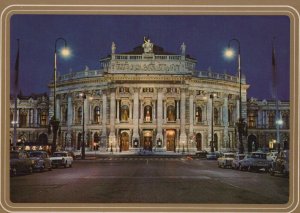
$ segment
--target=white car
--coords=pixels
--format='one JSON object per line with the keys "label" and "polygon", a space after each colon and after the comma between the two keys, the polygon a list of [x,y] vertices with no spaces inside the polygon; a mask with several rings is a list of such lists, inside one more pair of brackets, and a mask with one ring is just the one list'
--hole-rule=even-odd
{"label": "white car", "polygon": [[269,161],[274,162],[278,154],[278,152],[270,152],[268,153],[267,154],[267,160]]}
{"label": "white car", "polygon": [[218,159],[217,158],[218,164],[218,166],[223,168],[228,167],[230,167],[231,169],[233,158],[234,160],[235,154],[233,153],[222,153]]}
{"label": "white car", "polygon": [[65,168],[68,167],[72,167],[73,159],[73,158],[69,152],[63,151],[57,151],[59,152],[54,152],[52,156],[50,158],[52,166],[55,167],[64,166]]}

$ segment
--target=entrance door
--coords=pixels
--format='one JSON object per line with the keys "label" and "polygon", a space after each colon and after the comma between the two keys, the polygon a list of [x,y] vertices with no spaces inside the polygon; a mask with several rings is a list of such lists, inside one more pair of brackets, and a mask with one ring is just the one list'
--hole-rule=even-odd
{"label": "entrance door", "polygon": [[129,149],[129,136],[127,132],[123,132],[121,133],[120,142],[120,149],[123,151],[128,151]]}
{"label": "entrance door", "polygon": [[152,136],[153,132],[149,130],[150,131],[146,130],[148,131],[144,131],[143,134],[144,138],[143,136],[144,142],[143,140],[144,144],[144,150],[152,151]]}
{"label": "entrance door", "polygon": [[203,150],[202,149],[202,137],[201,133],[197,133],[196,136],[196,141],[197,151]]}
{"label": "entrance door", "polygon": [[167,130],[166,134],[167,138],[166,143],[167,151],[175,151],[175,130]]}

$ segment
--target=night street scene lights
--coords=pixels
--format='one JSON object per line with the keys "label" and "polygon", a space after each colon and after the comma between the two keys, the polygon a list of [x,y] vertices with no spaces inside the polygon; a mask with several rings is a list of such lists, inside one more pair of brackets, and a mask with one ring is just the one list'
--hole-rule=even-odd
{"label": "night street scene lights", "polygon": [[243,141],[242,136],[243,138],[243,134],[246,134],[246,123],[245,123],[243,118],[242,117],[242,94],[241,90],[242,84],[241,77],[242,79],[241,64],[241,59],[240,42],[238,39],[234,38],[228,41],[228,48],[226,49],[223,56],[229,59],[233,59],[236,55],[235,51],[231,48],[231,44],[232,42],[236,42],[238,45],[238,52],[237,56],[238,64],[237,62],[238,67],[237,69],[238,73],[239,85],[239,119],[237,125],[238,130],[239,146],[239,153],[244,153],[244,148]]}
{"label": "night street scene lights", "polygon": [[82,109],[82,137],[81,152],[81,159],[84,160],[85,158],[85,142],[84,138],[85,134],[85,111],[84,106],[86,98],[86,94],[82,93],[79,94],[79,95],[82,99],[83,100]]}
{"label": "night street scene lights", "polygon": [[212,102],[211,115],[211,140],[210,144],[211,148],[211,152],[214,152],[214,148],[215,144],[214,139],[214,132],[213,128],[214,120],[214,107],[213,102],[215,101],[213,101],[216,96],[217,98],[217,94],[216,93],[212,93],[210,96]]}
{"label": "night street scene lights", "polygon": [[68,48],[67,43],[65,39],[60,37],[55,40],[54,59],[54,88],[53,92],[54,102],[54,112],[53,116],[50,121],[51,127],[52,125],[53,141],[51,151],[52,153],[56,151],[56,144],[57,134],[59,127],[60,122],[56,116],[56,89],[57,71],[57,44],[60,40],[64,42],[64,46],[60,51],[61,54],[60,55],[65,58],[70,56],[70,51]]}

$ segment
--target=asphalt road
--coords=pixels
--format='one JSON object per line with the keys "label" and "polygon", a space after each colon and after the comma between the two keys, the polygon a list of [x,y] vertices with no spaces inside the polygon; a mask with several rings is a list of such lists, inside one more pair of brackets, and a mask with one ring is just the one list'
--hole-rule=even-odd
{"label": "asphalt road", "polygon": [[135,157],[111,157],[92,160],[75,160],[72,168],[58,168],[48,172],[36,173],[29,175],[23,175],[11,178],[11,201],[15,203],[167,203],[224,204],[283,204],[288,202],[289,190],[289,179],[285,177],[275,176],[275,177],[263,172],[245,172],[229,169],[223,169],[217,167],[216,161],[183,158]]}

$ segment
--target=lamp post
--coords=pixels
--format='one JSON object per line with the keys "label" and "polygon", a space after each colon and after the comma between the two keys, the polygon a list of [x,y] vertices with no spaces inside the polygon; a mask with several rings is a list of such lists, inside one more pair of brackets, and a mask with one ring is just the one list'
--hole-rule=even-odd
{"label": "lamp post", "polygon": [[214,132],[213,128],[214,114],[214,107],[213,102],[215,96],[216,96],[215,92],[214,94],[211,94],[210,97],[212,101],[211,117],[211,140],[210,144],[211,146],[211,152],[214,152]]}
{"label": "lamp post", "polygon": [[56,119],[56,85],[57,67],[57,45],[58,41],[62,40],[64,43],[64,47],[61,52],[62,54],[62,56],[66,57],[70,55],[70,52],[68,48],[67,47],[67,43],[65,39],[60,37],[55,40],[54,59],[54,93],[53,91],[54,97],[54,114],[51,119],[50,121],[51,127],[52,125],[53,138],[52,149],[52,153],[56,151],[56,144],[57,134],[59,126],[59,121],[57,117]]}
{"label": "lamp post", "polygon": [[238,39],[234,38],[230,40],[229,40],[227,49],[225,52],[225,57],[229,58],[233,58],[235,55],[233,49],[231,49],[231,44],[232,42],[236,42],[238,45],[238,54],[237,58],[238,62],[238,67],[239,85],[239,119],[237,125],[238,129],[239,143],[239,153],[244,153],[244,147],[243,143],[242,136],[245,132],[245,129],[246,125],[243,118],[242,117],[242,94],[241,89],[242,83],[241,79],[242,75],[241,70],[241,65],[240,42]]}
{"label": "lamp post", "polygon": [[82,114],[82,138],[81,151],[82,156],[81,157],[83,161],[85,158],[85,142],[84,138],[85,134],[85,113],[84,104],[86,97],[87,96],[83,93],[81,93],[80,96],[81,96],[83,100],[83,104],[82,109],[83,107]]}

